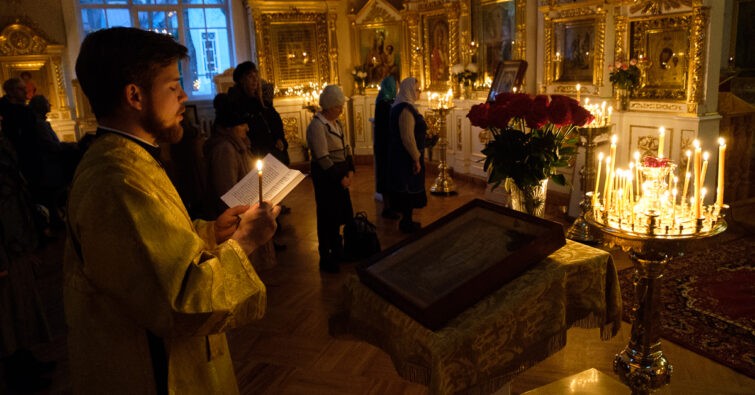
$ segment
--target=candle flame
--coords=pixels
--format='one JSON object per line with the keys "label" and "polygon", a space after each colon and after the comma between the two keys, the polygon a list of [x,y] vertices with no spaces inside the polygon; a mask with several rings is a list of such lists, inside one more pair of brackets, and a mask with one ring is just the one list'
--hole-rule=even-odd
{"label": "candle flame", "polygon": [[598,156],[600,162],[601,161],[602,161],[604,157],[604,153],[602,152],[600,152]]}
{"label": "candle flame", "polygon": [[256,167],[259,173],[261,173],[262,172],[263,164],[262,160],[257,160],[256,165]]}
{"label": "candle flame", "polygon": [[725,139],[721,137],[721,138],[718,139],[718,142],[720,146],[726,146]]}
{"label": "candle flame", "polygon": [[659,132],[661,136],[664,136],[665,134],[665,129],[662,125],[659,129]]}
{"label": "candle flame", "polygon": [[639,161],[640,157],[640,153],[639,151],[635,151],[634,153],[634,157],[635,161]]}
{"label": "candle flame", "polygon": [[693,145],[695,149],[700,148],[700,144],[699,140],[696,139],[693,141]]}
{"label": "candle flame", "polygon": [[618,138],[617,135],[614,134],[611,139],[611,144],[616,144]]}
{"label": "candle flame", "polygon": [[707,161],[709,158],[709,152],[705,151],[707,152],[704,152],[702,157],[704,158],[702,159]]}
{"label": "candle flame", "polygon": [[690,152],[692,151],[688,150],[685,153],[685,154],[688,158],[688,159],[690,158],[692,153]]}

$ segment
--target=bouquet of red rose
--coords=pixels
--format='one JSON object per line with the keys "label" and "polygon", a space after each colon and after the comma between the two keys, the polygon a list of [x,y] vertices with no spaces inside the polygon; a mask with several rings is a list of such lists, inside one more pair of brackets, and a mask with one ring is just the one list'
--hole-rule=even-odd
{"label": "bouquet of red rose", "polygon": [[500,93],[494,101],[473,106],[467,115],[472,125],[489,130],[492,134],[492,138],[481,152],[486,156],[483,169],[489,173],[488,181],[495,189],[503,181],[509,178],[521,189],[538,186],[543,179],[550,179],[560,185],[565,185],[566,181],[563,175],[556,172],[556,168],[567,166],[569,160],[576,152],[576,145],[579,138],[574,129],[592,121],[593,116],[575,100],[569,97],[560,95],[538,95],[534,97],[527,94]]}

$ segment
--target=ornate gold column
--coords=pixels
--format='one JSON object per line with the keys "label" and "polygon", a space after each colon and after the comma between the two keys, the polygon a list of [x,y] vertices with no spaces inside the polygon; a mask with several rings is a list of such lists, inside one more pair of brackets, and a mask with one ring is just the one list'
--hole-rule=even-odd
{"label": "ornate gold column", "polygon": [[330,84],[339,84],[338,49],[337,31],[336,26],[337,14],[333,12],[328,12],[327,17],[327,21],[329,41],[329,59],[330,65],[329,69],[330,73],[329,80]]}
{"label": "ornate gold column", "polygon": [[692,16],[691,37],[690,47],[691,55],[691,61],[689,65],[687,87],[688,94],[687,99],[687,112],[696,114],[698,105],[704,101],[704,85],[706,57],[707,27],[709,18],[710,8],[708,7],[697,6],[693,8]]}

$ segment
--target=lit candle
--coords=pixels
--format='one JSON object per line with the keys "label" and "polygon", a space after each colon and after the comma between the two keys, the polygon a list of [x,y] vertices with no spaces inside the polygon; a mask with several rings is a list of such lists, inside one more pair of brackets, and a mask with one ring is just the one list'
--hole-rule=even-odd
{"label": "lit candle", "polygon": [[631,205],[634,201],[634,192],[633,188],[634,182],[634,164],[630,162],[628,172],[626,173],[628,190],[627,198],[630,204]]}
{"label": "lit candle", "polygon": [[610,181],[610,174],[611,158],[610,156],[605,159],[606,163],[606,179],[605,179],[603,195],[604,208],[606,212],[608,211],[609,203],[608,196]]}
{"label": "lit candle", "polygon": [[686,202],[688,187],[691,176],[691,172],[686,172],[685,176],[685,180],[683,186],[683,190],[681,198],[681,202],[684,203]]}
{"label": "lit candle", "polygon": [[611,118],[613,110],[613,108],[612,106],[608,106],[607,110],[608,114],[606,124],[609,125],[611,124]]}
{"label": "lit candle", "polygon": [[577,83],[576,86],[576,99],[578,103],[580,100],[580,98],[581,84]]}
{"label": "lit candle", "polygon": [[659,135],[658,154],[658,158],[663,158],[664,156],[664,150],[665,132],[665,128],[661,126],[659,129]]}
{"label": "lit candle", "polygon": [[716,196],[716,204],[719,208],[723,206],[724,202],[723,200],[724,194],[724,185],[725,177],[724,179],[725,165],[725,156],[726,146],[724,138],[719,138],[719,147],[718,170],[718,178]]}
{"label": "lit candle", "polygon": [[700,198],[701,181],[700,177],[702,164],[701,161],[701,150],[700,145],[698,140],[694,140],[693,144],[694,146],[694,179],[695,177],[694,186],[694,193],[695,211],[694,209],[695,219],[699,219],[701,215]]}
{"label": "lit candle", "polygon": [[676,204],[677,190],[675,187],[672,191],[673,202],[672,203],[672,228],[674,227],[675,221],[675,210]]}
{"label": "lit candle", "polygon": [[256,165],[258,173],[258,178],[259,200],[259,204],[262,205],[263,199],[263,176],[262,169],[263,165],[262,160],[257,160]]}
{"label": "lit candle", "polygon": [[517,87],[516,86],[512,88],[513,93],[517,93]]}
{"label": "lit candle", "polygon": [[701,187],[704,185],[706,176],[707,174],[707,170],[709,157],[709,153],[707,151],[703,153],[702,157],[703,161],[702,164],[702,168],[700,178]]}
{"label": "lit candle", "polygon": [[640,165],[639,163],[640,155],[639,151],[635,151],[634,153],[635,167],[634,165],[637,191],[638,198],[641,193],[640,180],[640,175],[639,171]]}
{"label": "lit candle", "polygon": [[603,162],[604,155],[601,151],[598,156],[598,165],[596,178],[594,191],[593,195],[592,200],[593,207],[595,207],[597,201],[597,197],[599,185],[601,174],[602,160]]}

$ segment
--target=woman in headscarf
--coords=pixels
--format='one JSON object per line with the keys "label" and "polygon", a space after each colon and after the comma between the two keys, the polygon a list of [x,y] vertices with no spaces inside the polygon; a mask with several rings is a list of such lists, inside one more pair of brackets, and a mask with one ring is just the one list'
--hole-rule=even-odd
{"label": "woman in headscarf", "polygon": [[343,243],[340,226],[354,219],[349,190],[355,169],[351,149],[346,143],[344,129],[338,119],[343,111],[345,97],[340,87],[328,84],[323,90],[319,98],[321,110],[313,118],[307,129],[307,142],[311,152],[311,174],[315,192],[319,260],[320,271],[331,273],[339,272],[339,262],[343,257]]}
{"label": "woman in headscarf", "polygon": [[399,219],[399,214],[392,208],[388,187],[388,155],[389,133],[390,110],[397,93],[397,84],[395,79],[391,74],[383,79],[380,85],[380,89],[376,99],[374,116],[373,141],[375,177],[376,183],[376,192],[382,195],[383,201],[383,206],[382,217],[390,219]]}
{"label": "woman in headscarf", "polygon": [[413,209],[425,207],[427,203],[427,197],[424,184],[425,178],[424,150],[427,125],[423,117],[414,106],[414,102],[419,98],[420,90],[417,80],[412,76],[401,81],[399,92],[390,112],[389,137],[389,187],[391,191],[391,203],[395,209],[403,214],[398,228],[405,233],[412,233],[420,228],[420,223],[413,221],[412,216]]}

